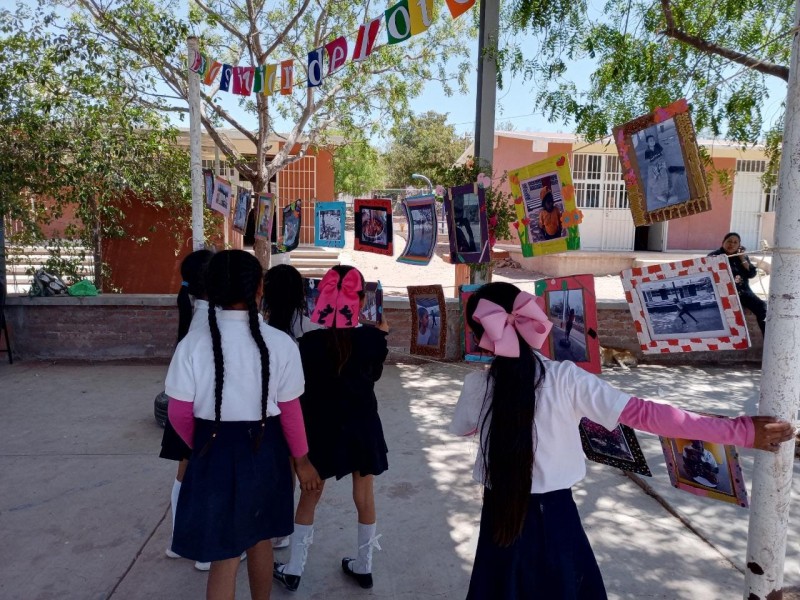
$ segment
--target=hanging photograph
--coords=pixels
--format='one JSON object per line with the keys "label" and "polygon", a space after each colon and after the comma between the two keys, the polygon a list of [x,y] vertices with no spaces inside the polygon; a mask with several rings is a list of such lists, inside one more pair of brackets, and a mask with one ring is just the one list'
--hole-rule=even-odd
{"label": "hanging photograph", "polygon": [[251,191],[247,189],[237,186],[237,197],[236,204],[233,215],[232,224],[233,229],[241,233],[244,233],[246,229],[247,219],[250,211],[251,199]]}
{"label": "hanging photograph", "polygon": [[735,446],[711,443],[700,440],[660,437],[671,482],[673,486],[693,494],[748,507],[748,499],[740,464]]}
{"label": "hanging photograph", "polygon": [[464,360],[470,362],[482,362],[486,363],[491,362],[494,356],[492,353],[479,347],[479,340],[470,327],[465,317],[467,301],[472,294],[480,288],[482,284],[467,284],[459,286],[459,300],[460,304],[462,345],[464,352]]}
{"label": "hanging photograph", "polygon": [[425,195],[406,198],[401,202],[407,219],[408,227],[406,246],[397,261],[409,264],[426,265],[430,262],[436,246],[438,231],[438,221],[436,211],[436,201],[434,195]]}
{"label": "hanging photograph", "polygon": [[215,181],[215,188],[210,208],[220,213],[226,217],[228,217],[230,213],[230,207],[232,191],[231,185],[229,181],[221,177],[217,177]]}
{"label": "hanging photograph", "polygon": [[317,202],[315,206],[315,246],[344,248],[345,243],[345,218],[346,206],[344,202]]}
{"label": "hanging photograph", "polygon": [[447,330],[445,301],[442,286],[438,285],[430,286],[411,286],[407,287],[411,312],[410,353],[444,359],[446,351],[446,336]]}
{"label": "hanging photograph", "polygon": [[377,326],[382,322],[383,308],[383,294],[380,281],[376,282],[365,282],[365,296],[364,305],[361,310],[359,316],[359,323],[369,325]]}
{"label": "hanging photograph", "polygon": [[476,183],[450,188],[445,192],[443,209],[448,230],[451,260],[452,264],[477,264],[490,262],[490,247],[488,239],[488,225],[486,209],[485,190]]}
{"label": "hanging photograph", "polygon": [[626,471],[650,477],[652,475],[635,434],[634,430],[628,426],[619,424],[611,431],[585,417],[580,420],[579,429],[584,453],[589,460],[619,468]]}
{"label": "hanging photograph", "polygon": [[646,353],[685,352],[708,350],[743,350],[751,345],[743,313],[726,256],[713,256],[626,270],[621,273],[622,282],[632,315],[642,351]]}
{"label": "hanging photograph", "polygon": [[274,203],[272,194],[260,194],[258,197],[258,207],[256,220],[255,237],[264,240],[269,240],[272,229],[272,223],[274,211]]}
{"label": "hanging photograph", "polygon": [[509,180],[514,201],[517,220],[511,224],[519,235],[523,256],[528,257],[581,249],[578,226],[582,218],[582,213],[577,209],[569,164],[566,155],[558,155],[509,172]]}
{"label": "hanging photograph", "polygon": [[212,169],[202,169],[203,179],[204,184],[205,202],[210,209],[215,189],[215,177]]}
{"label": "hanging photograph", "polygon": [[314,310],[320,294],[319,287],[321,280],[320,278],[303,278],[303,282],[305,303],[304,312],[305,316],[310,317]]}
{"label": "hanging photograph", "polygon": [[711,210],[710,198],[703,166],[701,162],[687,100],[682,99],[664,108],[659,108],[651,113],[615,128],[613,133],[620,159],[635,227],[682,217]]}
{"label": "hanging photograph", "polygon": [[294,203],[291,203],[282,209],[282,219],[283,223],[282,232],[282,243],[277,245],[278,251],[282,253],[293,251],[299,245],[300,231],[302,221],[301,200],[297,199]]}
{"label": "hanging photograph", "polygon": [[354,249],[358,251],[367,251],[389,256],[393,255],[392,208],[391,199],[354,199]]}
{"label": "hanging photograph", "polygon": [[544,310],[553,324],[547,343],[541,349],[542,354],[554,360],[570,360],[589,372],[597,374],[601,373],[601,362],[597,323],[596,300],[594,290],[594,277],[590,275],[577,275],[536,281],[535,286],[536,295],[542,299]]}

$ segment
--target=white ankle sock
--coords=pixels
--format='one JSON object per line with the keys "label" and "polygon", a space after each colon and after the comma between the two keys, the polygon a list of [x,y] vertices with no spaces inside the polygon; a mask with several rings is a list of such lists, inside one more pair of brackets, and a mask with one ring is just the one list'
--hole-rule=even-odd
{"label": "white ankle sock", "polygon": [[177,509],[179,495],[181,487],[181,482],[176,479],[173,484],[171,495],[171,502],[172,524],[173,531],[174,533],[175,521],[175,517]]}
{"label": "white ankle sock", "polygon": [[381,535],[376,535],[376,523],[368,524],[358,523],[358,536],[357,559],[350,564],[353,572],[361,574],[372,573],[372,557],[373,549],[381,549],[378,541]]}
{"label": "white ankle sock", "polygon": [[305,566],[307,558],[309,546],[313,543],[313,537],[314,525],[302,525],[294,523],[294,531],[291,537],[291,552],[289,561],[284,567],[283,572],[292,575],[301,576]]}

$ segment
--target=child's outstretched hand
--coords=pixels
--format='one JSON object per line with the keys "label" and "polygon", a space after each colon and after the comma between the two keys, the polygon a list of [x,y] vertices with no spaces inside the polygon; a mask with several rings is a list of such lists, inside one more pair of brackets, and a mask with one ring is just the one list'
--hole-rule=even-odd
{"label": "child's outstretched hand", "polygon": [[299,481],[301,489],[307,491],[312,491],[320,489],[322,482],[316,469],[308,458],[308,454],[295,459],[295,468]]}
{"label": "child's outstretched hand", "polygon": [[791,440],[794,436],[794,428],[792,423],[774,417],[766,416],[752,416],[755,433],[753,447],[759,449],[773,452],[777,452],[781,443]]}

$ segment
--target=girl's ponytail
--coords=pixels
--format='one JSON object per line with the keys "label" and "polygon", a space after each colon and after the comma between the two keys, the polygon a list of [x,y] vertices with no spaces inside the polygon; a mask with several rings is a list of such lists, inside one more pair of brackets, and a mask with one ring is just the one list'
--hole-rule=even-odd
{"label": "girl's ponytail", "polygon": [[202,299],[206,298],[206,287],[205,282],[206,268],[213,254],[211,250],[203,249],[191,253],[185,257],[181,264],[181,275],[183,280],[177,298],[177,303],[179,315],[178,336],[177,342],[181,341],[187,334],[193,317],[193,309],[191,296]]}

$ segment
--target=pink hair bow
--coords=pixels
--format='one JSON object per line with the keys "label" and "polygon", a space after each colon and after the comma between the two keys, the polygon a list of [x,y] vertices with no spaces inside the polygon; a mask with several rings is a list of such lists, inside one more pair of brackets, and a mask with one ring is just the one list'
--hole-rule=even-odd
{"label": "pink hair bow", "polygon": [[520,357],[520,346],[517,333],[534,349],[540,349],[549,335],[552,325],[544,312],[538,305],[534,296],[525,292],[520,292],[515,300],[510,315],[499,305],[486,299],[480,300],[473,314],[473,319],[484,327],[484,333],[479,342],[480,347],[493,352],[496,356],[513,357]]}
{"label": "pink hair bow", "polygon": [[329,270],[325,275],[319,285],[320,294],[311,317],[311,321],[328,327],[333,326],[340,328],[355,327],[358,322],[358,318],[360,302],[358,292],[362,291],[362,282],[360,274],[356,269],[351,269],[342,279],[335,270]]}

